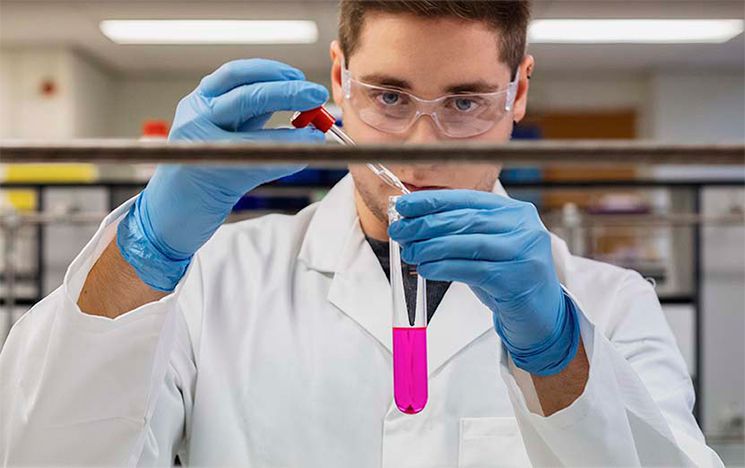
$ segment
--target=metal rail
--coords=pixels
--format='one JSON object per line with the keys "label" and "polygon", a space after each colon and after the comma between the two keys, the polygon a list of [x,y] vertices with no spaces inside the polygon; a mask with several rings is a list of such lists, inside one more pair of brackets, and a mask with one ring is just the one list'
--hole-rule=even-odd
{"label": "metal rail", "polygon": [[664,164],[703,165],[745,165],[745,144],[675,144],[643,141],[513,141],[499,145],[476,142],[445,142],[440,144],[384,145],[359,145],[354,147],[337,145],[312,145],[221,142],[160,142],[129,140],[76,140],[61,142],[47,142],[6,140],[0,142],[0,161],[4,163],[73,162],[96,163],[199,163],[222,164],[300,163],[326,167],[373,161],[418,163],[431,162],[498,162],[507,165],[586,165],[625,164],[660,165]]}
{"label": "metal rail", "polygon": [[[571,227],[641,227],[645,228],[666,227],[681,227],[698,225],[707,226],[740,226],[745,225],[745,214],[741,213],[713,216],[705,216],[694,213],[646,214],[604,214],[600,215],[583,213],[579,216],[577,225],[573,223]],[[18,229],[22,227],[53,224],[68,225],[83,225],[98,224],[110,213],[96,212],[85,212],[71,213],[67,212],[25,213],[8,212],[4,214],[0,212],[0,229]],[[231,214],[227,219],[228,223],[240,221],[278,212],[278,210],[249,210],[248,212]],[[542,214],[542,219],[553,226],[567,227],[565,218],[561,212]]]}

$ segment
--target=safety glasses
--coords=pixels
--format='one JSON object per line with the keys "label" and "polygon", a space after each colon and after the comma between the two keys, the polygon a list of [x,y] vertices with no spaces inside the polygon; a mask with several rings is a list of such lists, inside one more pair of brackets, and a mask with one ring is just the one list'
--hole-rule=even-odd
{"label": "safety glasses", "polygon": [[372,85],[353,79],[350,71],[342,66],[342,86],[344,96],[362,121],[377,130],[388,133],[405,133],[422,115],[428,115],[442,134],[454,138],[466,138],[483,134],[495,126],[504,116],[512,111],[518,86],[519,71],[505,89],[490,93],[452,94],[429,100],[420,98],[412,94],[399,89]]}

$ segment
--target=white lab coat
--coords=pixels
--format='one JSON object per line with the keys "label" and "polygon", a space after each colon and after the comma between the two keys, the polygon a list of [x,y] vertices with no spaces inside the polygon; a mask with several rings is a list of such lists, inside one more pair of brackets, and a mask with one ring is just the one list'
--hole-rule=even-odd
{"label": "white lab coat", "polygon": [[635,272],[572,256],[559,238],[552,239],[558,277],[582,309],[581,330],[591,368],[585,392],[570,406],[547,418],[541,415],[528,375],[513,367],[493,329],[491,313],[464,284],[452,283],[428,328],[429,403],[419,415],[402,415],[392,402],[391,309],[387,279],[361,231],[353,202],[353,182],[348,175],[321,201],[292,216],[274,215],[222,227],[198,254],[174,294],[113,319],[82,314],[75,304],[90,268],[111,238],[129,203],[113,212],[68,270],[63,285],[24,316],[13,329],[0,358],[2,382],[0,447],[3,464],[168,465],[177,453],[184,464],[271,467],[478,467],[543,465],[595,466],[674,465],[718,466],[722,463],[706,444],[691,414],[694,397],[690,379],[652,287]]}

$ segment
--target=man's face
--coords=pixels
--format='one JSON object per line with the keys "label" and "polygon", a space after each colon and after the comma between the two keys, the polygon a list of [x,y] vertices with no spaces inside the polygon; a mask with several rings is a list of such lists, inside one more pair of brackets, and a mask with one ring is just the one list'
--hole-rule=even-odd
{"label": "man's face", "polygon": [[[353,79],[373,85],[398,88],[424,99],[433,99],[452,92],[454,88],[475,92],[489,92],[506,89],[511,77],[511,71],[506,63],[500,62],[497,44],[499,34],[482,23],[448,18],[425,19],[406,14],[371,13],[366,15],[357,47],[351,57],[346,57],[346,63]],[[500,166],[492,164],[392,164],[386,165],[412,190],[439,188],[460,188],[487,191],[491,190],[499,174]],[[440,133],[430,116],[422,116],[404,133],[387,133],[377,130],[361,121],[349,101],[343,98],[341,87],[341,52],[336,42],[330,47],[333,60],[332,77],[334,101],[342,108],[345,131],[356,141],[363,143],[393,142],[406,143],[425,143],[452,139]],[[399,194],[382,181],[363,165],[349,165],[359,195],[373,215],[385,223],[388,196]],[[513,112],[505,114],[489,131],[468,140],[503,142],[509,140],[514,120],[520,120],[524,113],[528,82],[522,79]],[[532,66],[532,59],[528,58],[521,68],[521,76],[525,76],[527,66]]]}

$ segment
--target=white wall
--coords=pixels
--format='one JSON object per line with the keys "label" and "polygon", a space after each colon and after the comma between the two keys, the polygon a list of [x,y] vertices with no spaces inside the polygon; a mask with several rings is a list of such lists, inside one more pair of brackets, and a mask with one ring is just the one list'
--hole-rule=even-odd
{"label": "white wall", "polygon": [[116,79],[113,86],[114,90],[112,111],[112,134],[118,137],[135,138],[140,136],[143,121],[150,119],[161,119],[171,123],[177,105],[180,99],[196,87],[201,76],[195,75],[190,77],[168,78],[138,78]]}
{"label": "white wall", "polygon": [[[52,48],[32,48],[34,49],[0,50],[0,138],[58,139],[107,136],[112,129],[107,118],[111,110],[110,77],[106,71],[71,50]],[[47,96],[41,92],[42,82],[50,80],[56,87],[54,94]]]}
{"label": "white wall", "polygon": [[78,137],[106,137],[111,135],[111,126],[112,116],[116,115],[116,111],[112,106],[113,101],[112,96],[113,84],[110,76],[104,69],[87,58],[78,54],[68,54],[67,59],[68,72],[71,78],[71,91],[74,101],[73,118],[73,136]]}
{"label": "white wall", "polygon": [[653,137],[678,142],[702,142],[734,141],[741,142],[745,139],[745,78],[742,70],[676,71],[667,71],[655,72],[650,82],[650,117]]}
{"label": "white wall", "polygon": [[573,111],[602,111],[624,109],[637,110],[637,135],[642,138],[651,138],[646,104],[650,97],[649,76],[645,73],[617,73],[597,72],[567,73],[551,72],[541,73],[539,68],[531,79],[528,110],[554,111],[558,110]]}
{"label": "white wall", "polygon": [[12,128],[14,119],[13,118],[15,108],[13,95],[15,90],[17,67],[15,67],[11,56],[11,52],[0,50],[0,138],[5,138],[10,137],[13,132]]}
{"label": "white wall", "polygon": [[[72,98],[66,60],[69,53],[60,49],[20,50],[18,51],[3,51],[0,55],[0,67],[3,71],[2,100],[0,106],[3,110],[4,118],[0,121],[0,135],[5,137],[49,139],[69,137],[73,135]],[[44,96],[40,91],[41,83],[48,79],[56,83],[57,91],[53,96]]]}
{"label": "white wall", "polygon": [[638,118],[637,133],[639,137],[675,142],[696,142],[743,141],[745,137],[745,76],[742,70],[727,69],[702,71],[680,70],[660,70],[643,73],[565,73],[549,72],[542,75],[539,68],[531,82],[529,109],[548,110],[585,110],[636,109]]}

